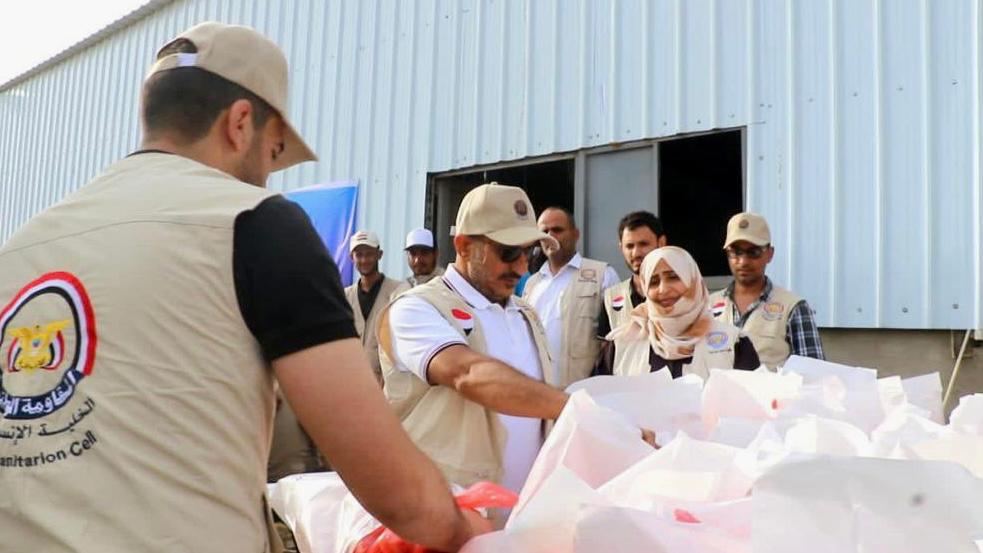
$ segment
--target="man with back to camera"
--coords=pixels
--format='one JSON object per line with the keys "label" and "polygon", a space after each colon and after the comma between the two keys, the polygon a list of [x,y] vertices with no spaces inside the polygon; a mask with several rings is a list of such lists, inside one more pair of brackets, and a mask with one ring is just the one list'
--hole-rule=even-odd
{"label": "man with back to camera", "polygon": [[765,274],[767,264],[772,260],[774,254],[769,227],[765,218],[755,213],[745,212],[733,216],[728,223],[724,248],[734,280],[727,288],[711,294],[710,303],[713,316],[744,330],[751,339],[763,363],[773,371],[791,355],[795,355],[824,359],[821,341],[811,308],[804,299],[785,289],[774,285]]}
{"label": "man with back to camera", "polygon": [[402,290],[404,283],[387,277],[379,271],[379,261],[384,257],[377,234],[363,229],[355,233],[350,240],[350,254],[359,277],[355,282],[344,290],[346,298],[353,311],[356,330],[361,338],[362,343],[374,374],[381,385],[382,380],[379,361],[377,336],[375,330],[379,313],[390,302],[390,297]]}
{"label": "man with back to camera", "polygon": [[644,303],[647,283],[640,283],[640,270],[642,262],[648,253],[667,244],[667,236],[658,217],[647,211],[630,212],[622,218],[618,226],[619,245],[627,265],[633,276],[604,291],[604,310],[599,314],[597,334],[603,339],[613,329],[629,321],[631,312],[634,307]]}
{"label": "man with back to camera", "polygon": [[443,476],[408,439],[373,380],[356,335],[334,263],[301,208],[264,188],[269,173],[315,158],[286,118],[288,63],[277,45],[250,28],[205,22],[186,31],[160,50],[142,88],[141,119],[144,133],[140,150],[117,162],[68,198],[27,222],[0,250],[0,297],[6,306],[0,314],[0,368],[0,490],[0,536],[19,551],[72,552],[274,551],[279,548],[264,495],[274,401],[274,377],[319,448],[370,513],[405,538],[440,550],[456,550],[488,522],[456,508]]}
{"label": "man with back to camera", "polygon": [[523,298],[533,306],[543,322],[549,343],[555,378],[559,387],[565,388],[572,383],[589,377],[602,344],[598,338],[597,327],[599,314],[604,310],[603,291],[618,283],[618,274],[606,263],[582,257],[576,248],[581,234],[569,210],[561,207],[551,207],[544,210],[538,220],[539,230],[554,238],[558,246],[554,247],[552,242],[544,242],[543,247],[547,260],[538,271],[531,276],[523,290]]}

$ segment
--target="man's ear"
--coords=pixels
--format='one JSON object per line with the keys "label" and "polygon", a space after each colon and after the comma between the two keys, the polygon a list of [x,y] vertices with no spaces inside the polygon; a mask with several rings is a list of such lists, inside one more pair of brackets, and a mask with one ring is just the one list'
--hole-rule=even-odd
{"label": "man's ear", "polygon": [[453,239],[453,245],[457,256],[467,260],[470,256],[470,245],[473,241],[470,237],[463,235],[455,235]]}
{"label": "man's ear", "polygon": [[253,106],[247,99],[239,99],[232,103],[227,112],[227,116],[222,125],[223,137],[231,149],[236,152],[244,152],[251,146],[256,130],[253,126],[252,116]]}
{"label": "man's ear", "polygon": [[657,238],[658,248],[665,247],[667,244],[667,235],[662,235]]}
{"label": "man's ear", "polygon": [[766,264],[771,262],[773,258],[774,253],[774,249],[773,246],[769,245],[766,251],[765,257],[766,261],[765,260]]}

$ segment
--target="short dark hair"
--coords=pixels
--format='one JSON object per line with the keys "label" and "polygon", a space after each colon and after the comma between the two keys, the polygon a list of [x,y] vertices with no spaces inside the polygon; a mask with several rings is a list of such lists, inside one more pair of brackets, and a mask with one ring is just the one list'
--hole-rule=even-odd
{"label": "short dark hair", "polygon": [[627,214],[620,220],[618,228],[618,238],[620,242],[624,229],[633,230],[642,226],[646,226],[658,237],[665,235],[662,223],[658,217],[652,213],[647,211],[636,211]]}
{"label": "short dark hair", "polygon": [[577,227],[576,221],[573,214],[571,210],[562,206],[554,205],[546,208],[542,210],[541,214],[548,210],[556,210],[560,211],[566,215],[569,224],[572,229],[576,229]]}
{"label": "short dark hair", "polygon": [[[220,76],[196,67],[180,67],[155,73],[145,82],[142,93],[142,110],[141,115],[145,131],[149,136],[166,131],[173,132],[188,142],[193,142],[205,136],[221,112],[237,100],[246,99],[252,104],[252,123],[258,128],[263,127],[275,110],[266,102],[248,90]],[[178,39],[159,52],[158,59],[174,53],[194,53],[198,50],[190,40]]]}

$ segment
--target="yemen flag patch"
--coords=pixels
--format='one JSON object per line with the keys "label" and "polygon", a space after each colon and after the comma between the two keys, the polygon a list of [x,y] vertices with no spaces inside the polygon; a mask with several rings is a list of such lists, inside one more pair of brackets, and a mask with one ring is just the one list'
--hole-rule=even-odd
{"label": "yemen flag patch", "polygon": [[625,303],[625,295],[618,295],[612,299],[612,308],[616,311],[620,311],[624,307]]}
{"label": "yemen flag patch", "polygon": [[464,331],[467,337],[473,331],[474,325],[474,319],[472,314],[460,309],[455,309],[450,310],[452,315]]}
{"label": "yemen flag patch", "polygon": [[724,311],[726,306],[726,302],[718,302],[713,304],[711,308],[711,312],[713,317],[719,317]]}

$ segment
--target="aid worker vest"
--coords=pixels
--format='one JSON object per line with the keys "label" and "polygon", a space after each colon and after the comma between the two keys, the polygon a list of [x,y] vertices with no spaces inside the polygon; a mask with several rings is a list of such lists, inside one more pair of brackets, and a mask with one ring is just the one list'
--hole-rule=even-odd
{"label": "aid worker vest", "polygon": [[362,344],[376,377],[381,381],[381,366],[379,361],[377,333],[373,330],[377,328],[379,315],[390,302],[390,297],[406,288],[405,283],[385,276],[381,287],[367,319],[363,317],[358,298],[358,290],[359,282],[357,278],[355,283],[345,288],[345,295],[352,308],[356,330],[361,338]]}
{"label": "aid worker vest", "polygon": [[632,276],[630,278],[611,287],[604,291],[604,308],[608,316],[610,329],[613,330],[631,321],[631,312],[635,307],[632,303],[631,296]]}
{"label": "aid worker vest", "polygon": [[235,217],[273,194],[176,154],[144,153],[119,161],[70,197],[31,220],[0,249],[0,352],[0,491],[0,539],[15,551],[86,552],[270,551],[279,548],[264,497],[274,404],[273,377],[239,311],[233,275],[233,234]]}
{"label": "aid worker vest", "polygon": [[[378,330],[385,395],[411,438],[421,450],[429,456],[450,482],[465,486],[484,480],[500,483],[504,475],[504,449],[508,434],[496,413],[464,397],[449,387],[428,384],[413,373],[394,368],[391,331],[388,321],[389,306],[380,317]],[[487,351],[485,336],[473,308],[458,294],[446,284],[442,277],[407,291],[395,301],[408,296],[419,296],[432,305],[461,335],[470,348],[476,352],[494,357],[492,352]],[[519,298],[513,298],[528,323],[539,357],[539,362],[545,376],[551,364],[545,332],[534,310]]]}
{"label": "aid worker vest", "polygon": [[[783,364],[792,351],[786,338],[788,321],[794,308],[803,299],[789,291],[774,285],[767,299],[761,303],[749,316],[742,329],[752,341],[762,363],[772,370]],[[736,324],[733,315],[735,308],[733,302],[725,296],[725,291],[721,290],[712,294],[710,298],[711,309],[717,320],[730,324]]]}
{"label": "aid worker vest", "polygon": [[[735,347],[741,335],[739,328],[714,320],[704,339],[697,344],[691,362],[682,366],[682,374],[696,374],[705,379],[709,376],[709,369],[733,369],[735,354]],[[649,358],[651,347],[647,337],[638,332],[632,332],[618,337],[615,341],[615,356],[612,374],[620,376],[632,376],[650,373]]]}
{"label": "aid worker vest", "polygon": [[[572,278],[560,296],[562,318],[561,351],[557,353],[560,363],[560,373],[557,386],[562,389],[575,382],[589,377],[600,350],[601,341],[597,339],[597,318],[603,306],[603,278],[608,264],[582,257],[582,263],[577,275]],[[530,277],[524,289],[523,298],[528,297],[536,287],[544,281],[542,275],[538,272]]]}

